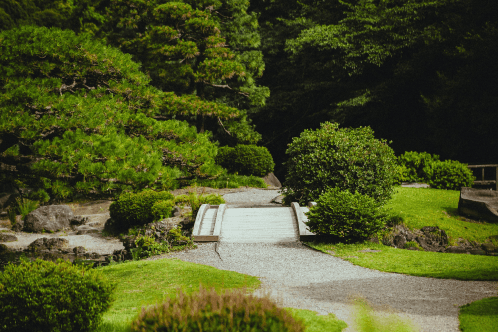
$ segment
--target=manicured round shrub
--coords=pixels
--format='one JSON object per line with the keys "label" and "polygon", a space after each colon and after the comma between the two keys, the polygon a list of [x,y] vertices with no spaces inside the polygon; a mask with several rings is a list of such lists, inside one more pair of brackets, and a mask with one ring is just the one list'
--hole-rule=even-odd
{"label": "manicured round shrub", "polygon": [[283,187],[284,197],[284,203],[298,202],[302,205],[306,205],[310,201],[316,201],[321,194],[331,188],[338,188],[367,195],[382,203],[391,197],[396,176],[396,159],[394,153],[385,140],[375,139],[373,130],[368,127],[352,128],[339,128],[339,124],[326,122],[317,130],[305,130],[300,136],[293,139],[286,152],[289,157],[285,165],[287,169],[287,175]]}
{"label": "manicured round shrub", "polygon": [[295,319],[285,309],[277,307],[269,298],[259,298],[252,295],[246,295],[240,291],[229,291],[219,294],[213,289],[209,291],[201,287],[199,292],[190,295],[180,292],[177,297],[171,298],[165,302],[154,306],[147,309],[143,308],[137,319],[132,323],[131,332],[154,331],[202,331],[206,332],[215,331],[277,331],[281,332],[304,331],[304,326],[302,322]]}
{"label": "manicured round shrub", "polygon": [[115,224],[114,226],[120,230],[125,230],[135,226],[141,226],[154,221],[155,217],[153,213],[152,208],[156,202],[161,201],[173,200],[174,196],[170,193],[165,191],[158,192],[151,190],[144,190],[144,191],[136,193],[127,192],[120,195],[118,199],[111,204],[109,209],[111,218],[115,220]]}
{"label": "manicured round shrub", "polygon": [[457,161],[449,160],[444,161],[439,161],[432,164],[427,172],[429,176],[428,183],[431,187],[439,189],[459,190],[463,187],[472,187],[475,178],[471,170],[464,164]]}
{"label": "manicured round shrub", "polygon": [[321,195],[317,201],[317,205],[310,208],[310,212],[307,212],[308,220],[307,225],[311,231],[319,235],[332,235],[337,237],[346,242],[353,242],[366,240],[383,228],[389,216],[381,205],[372,198],[357,192],[353,194],[349,191],[338,188],[333,188]]}
{"label": "manicured round shrub", "polygon": [[236,173],[240,175],[253,175],[261,177],[273,172],[275,164],[270,153],[266,147],[260,147],[253,145],[237,145],[234,147],[225,146],[218,149],[218,153],[216,159],[216,163],[227,169],[229,173]]}
{"label": "manicured round shrub", "polygon": [[108,310],[112,303],[115,286],[97,270],[82,266],[73,265],[69,262],[60,260],[56,263],[40,260],[32,262],[23,259],[19,265],[9,264],[0,275],[0,331],[11,332],[41,332],[92,331],[96,329],[100,323],[104,312]]}

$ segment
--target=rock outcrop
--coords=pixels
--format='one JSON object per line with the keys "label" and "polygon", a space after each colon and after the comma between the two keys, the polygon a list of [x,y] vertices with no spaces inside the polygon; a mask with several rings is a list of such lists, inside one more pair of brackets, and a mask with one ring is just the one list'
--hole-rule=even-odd
{"label": "rock outcrop", "polygon": [[492,190],[478,189],[463,187],[460,193],[460,197],[458,207],[459,214],[476,220],[480,220],[492,223],[498,223],[498,192]]}
{"label": "rock outcrop", "polygon": [[18,238],[14,235],[10,234],[0,233],[0,242],[14,242],[18,240]]}
{"label": "rock outcrop", "polygon": [[[390,234],[382,239],[382,244],[402,249],[415,250],[423,249],[425,251],[448,253],[455,253],[481,255],[489,255],[498,256],[498,249],[491,243],[487,242],[483,244],[468,241],[460,238],[456,241],[458,245],[452,246],[448,246],[449,242],[448,237],[445,231],[436,226],[429,226],[423,227],[419,230],[409,230],[405,225],[396,225]],[[379,243],[376,237],[369,241]]]}
{"label": "rock outcrop", "polygon": [[270,173],[263,177],[263,181],[269,186],[277,187],[279,188],[282,186],[280,181],[278,179],[274,174],[275,173]]}
{"label": "rock outcrop", "polygon": [[65,229],[70,227],[71,223],[70,222],[74,217],[73,213],[70,207],[66,205],[51,205],[47,206],[43,206],[33,211],[25,217],[23,231],[30,232],[40,233],[44,231],[50,232],[54,232]]}
{"label": "rock outcrop", "polygon": [[39,238],[34,241],[30,244],[28,246],[28,251],[40,251],[49,250],[47,251],[63,249],[68,247],[69,242],[67,239],[61,238],[49,238],[43,237],[45,238]]}

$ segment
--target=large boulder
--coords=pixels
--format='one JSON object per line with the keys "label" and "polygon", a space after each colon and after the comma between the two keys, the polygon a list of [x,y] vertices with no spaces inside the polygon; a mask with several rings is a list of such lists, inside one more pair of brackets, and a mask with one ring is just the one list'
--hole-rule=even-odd
{"label": "large boulder", "polygon": [[71,224],[70,222],[74,217],[73,213],[70,207],[66,205],[52,205],[48,206],[43,206],[33,211],[25,217],[23,231],[28,232],[34,232],[39,233],[44,231],[55,232],[64,229],[69,228]]}
{"label": "large boulder", "polygon": [[282,187],[281,183],[278,179],[274,174],[275,173],[270,173],[268,174],[262,178],[263,180],[268,186],[277,187],[279,188]]}
{"label": "large boulder", "polygon": [[53,251],[53,250],[57,251],[59,249],[67,248],[69,242],[67,239],[61,238],[49,238],[43,237],[45,238],[41,238],[37,239],[28,245],[28,251],[34,251],[32,252],[46,250]]}
{"label": "large boulder", "polygon": [[463,187],[460,193],[460,197],[458,207],[459,214],[476,220],[480,220],[492,223],[498,223],[498,192],[492,190],[468,188],[469,187]]}

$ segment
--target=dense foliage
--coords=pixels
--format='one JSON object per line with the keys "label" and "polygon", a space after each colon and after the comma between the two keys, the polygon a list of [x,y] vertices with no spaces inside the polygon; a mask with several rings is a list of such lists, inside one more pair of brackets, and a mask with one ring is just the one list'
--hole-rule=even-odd
{"label": "dense foliage", "polygon": [[226,146],[219,149],[216,158],[216,163],[227,169],[229,173],[234,173],[242,175],[253,175],[261,177],[273,172],[275,164],[274,164],[272,156],[266,147],[260,147],[252,145],[237,145],[233,147]]}
{"label": "dense foliage", "polygon": [[[171,210],[174,204],[166,203],[159,205],[155,205],[162,201],[172,201],[175,197],[170,193],[165,191],[159,192],[151,190],[145,190],[137,193],[130,192],[124,193],[119,196],[117,200],[112,203],[109,208],[110,216],[115,222],[114,227],[121,230],[129,229],[134,226],[141,226],[154,221],[159,218],[158,214],[170,212],[163,217],[168,218],[171,214]],[[169,211],[166,209],[171,206]]]}
{"label": "dense foliage", "polygon": [[361,242],[367,239],[379,231],[383,229],[388,218],[386,211],[372,198],[357,192],[353,193],[347,190],[342,190],[339,188],[334,188],[328,190],[318,198],[316,206],[311,207],[309,212],[307,213],[308,219],[307,225],[311,231],[319,235],[331,235],[337,237],[340,241],[349,242]]}
{"label": "dense foliage", "polygon": [[103,314],[112,306],[114,285],[98,271],[87,267],[74,265],[68,261],[59,261],[55,263],[49,261],[37,260],[33,262],[23,259],[19,265],[9,264],[0,275],[0,331],[6,331],[18,332],[22,331],[45,332],[93,331],[99,326]]}
{"label": "dense foliage", "polygon": [[395,180],[396,159],[393,151],[385,141],[374,138],[373,132],[369,127],[355,128],[339,128],[338,123],[322,123],[321,128],[315,131],[305,130],[300,137],[294,138],[286,152],[289,158],[286,164],[288,171],[286,179],[283,185],[286,203],[295,202],[305,205],[310,201],[315,201],[330,188],[337,188],[370,196],[378,202],[383,203],[391,197]]}
{"label": "dense foliage", "polygon": [[299,331],[304,331],[303,323],[294,319],[285,309],[277,307],[269,298],[262,298],[245,294],[241,291],[232,291],[228,290],[221,294],[217,293],[215,289],[207,290],[201,287],[199,292],[188,295],[182,292],[162,303],[142,310],[138,317],[132,324],[131,331],[213,331],[280,331],[284,332]]}
{"label": "dense foliage", "polygon": [[472,172],[465,164],[452,160],[440,161],[438,155],[434,155],[424,152],[420,153],[419,152],[406,152],[398,157],[398,162],[401,168],[400,180],[408,182],[421,182],[430,184],[434,188],[441,189],[460,190],[461,187],[471,187],[475,179]]}
{"label": "dense foliage", "polygon": [[[195,128],[175,119],[157,121],[154,117],[176,110],[194,109],[198,112],[216,112],[217,105],[194,97],[187,99],[164,93],[148,85],[149,79],[139,71],[139,65],[131,61],[130,56],[91,38],[86,34],[75,35],[72,31],[25,26],[14,30],[5,31],[0,34],[0,156],[1,181],[14,180],[47,190],[52,197],[67,197],[77,193],[88,195],[111,196],[127,188],[141,189],[146,187],[173,188],[178,185],[176,179],[213,176],[221,172],[221,168],[213,164],[217,146],[210,142],[208,134],[198,134]],[[238,112],[228,113],[226,107],[219,110],[218,117],[235,116]]]}
{"label": "dense foliage", "polygon": [[[469,163],[496,163],[498,148],[494,126],[498,120],[496,111],[498,82],[496,78],[498,67],[493,55],[498,52],[498,2],[487,0],[416,0],[356,1],[276,0],[272,1],[252,0],[251,7],[260,14],[262,46],[267,70],[259,82],[270,87],[271,95],[262,111],[255,115],[255,124],[263,136],[263,144],[269,148],[277,164],[286,159],[283,153],[286,145],[303,130],[317,128],[323,121],[335,121],[346,127],[370,126],[379,136],[393,142],[392,147],[398,153],[414,150],[436,153],[444,159],[454,159]],[[282,175],[282,170],[277,170],[277,176]]]}

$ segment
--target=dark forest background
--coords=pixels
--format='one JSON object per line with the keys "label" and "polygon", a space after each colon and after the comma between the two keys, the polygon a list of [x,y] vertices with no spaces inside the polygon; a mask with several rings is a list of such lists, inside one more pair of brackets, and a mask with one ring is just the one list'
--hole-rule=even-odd
{"label": "dark forest background", "polygon": [[[428,152],[469,164],[498,163],[498,63],[498,2],[491,0],[263,0],[187,0],[180,2],[151,0],[0,0],[0,30],[8,30],[21,25],[33,25],[62,28],[89,34],[132,55],[150,77],[152,85],[166,92],[170,91],[179,96],[194,95],[218,105],[238,109],[242,115],[235,119],[222,120],[200,114],[177,114],[177,118],[185,119],[197,126],[199,132],[209,130],[221,145],[256,144],[269,148],[276,164],[275,174],[282,179],[286,175],[283,166],[287,144],[305,129],[316,129],[323,121],[334,121],[345,127],[371,126],[378,138],[388,139],[397,155],[410,151]],[[207,22],[212,22],[214,31],[220,30],[222,49],[214,56],[202,41],[219,35],[204,33]],[[170,53],[165,47],[173,41],[183,40],[185,49],[181,55]],[[176,37],[162,41],[157,31],[165,31],[172,27],[181,32]],[[173,7],[184,16],[162,16]],[[210,75],[216,61],[217,68],[229,68],[226,72]],[[190,14],[199,18],[196,24],[185,23]],[[188,54],[193,42],[198,46],[198,51]]]}

